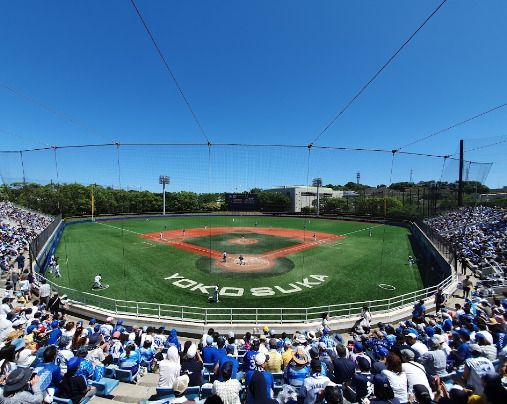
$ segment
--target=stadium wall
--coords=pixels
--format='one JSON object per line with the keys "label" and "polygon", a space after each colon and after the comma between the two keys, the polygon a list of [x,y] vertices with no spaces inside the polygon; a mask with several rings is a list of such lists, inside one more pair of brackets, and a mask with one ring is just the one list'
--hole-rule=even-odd
{"label": "stadium wall", "polygon": [[65,223],[60,215],[55,218],[56,219],[33,240],[29,243],[29,250],[30,264],[33,272],[37,273],[44,274],[49,262],[49,258],[54,254],[64,230]]}

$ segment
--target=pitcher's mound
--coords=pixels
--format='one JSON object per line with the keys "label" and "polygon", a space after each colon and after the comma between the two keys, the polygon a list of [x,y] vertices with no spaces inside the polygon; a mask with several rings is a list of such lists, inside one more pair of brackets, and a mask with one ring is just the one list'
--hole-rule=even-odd
{"label": "pitcher's mound", "polygon": [[231,272],[263,272],[263,271],[271,268],[274,264],[273,260],[259,256],[255,255],[250,255],[244,256],[243,265],[240,264],[239,255],[233,254],[228,256],[227,262],[217,261],[217,266]]}
{"label": "pitcher's mound", "polygon": [[236,244],[245,245],[255,244],[259,242],[258,239],[252,238],[234,238],[228,240],[228,243],[232,244]]}

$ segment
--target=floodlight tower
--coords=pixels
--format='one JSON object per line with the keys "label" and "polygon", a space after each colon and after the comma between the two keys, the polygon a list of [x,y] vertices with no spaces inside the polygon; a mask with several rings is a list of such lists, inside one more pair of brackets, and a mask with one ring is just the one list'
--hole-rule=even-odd
{"label": "floodlight tower", "polygon": [[163,215],[167,214],[166,213],[166,190],[165,192],[166,185],[170,184],[170,177],[165,175],[160,175],[159,178],[159,184],[162,184],[163,188]]}
{"label": "floodlight tower", "polygon": [[317,208],[316,213],[318,217],[320,214],[320,188],[322,185],[322,178],[314,178],[312,182],[313,187],[317,187]]}

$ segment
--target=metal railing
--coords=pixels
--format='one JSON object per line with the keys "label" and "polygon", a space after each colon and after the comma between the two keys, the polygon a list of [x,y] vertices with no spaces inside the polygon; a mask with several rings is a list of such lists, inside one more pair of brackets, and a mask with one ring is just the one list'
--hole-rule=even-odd
{"label": "metal railing", "polygon": [[385,299],[310,307],[292,308],[214,308],[165,304],[114,299],[58,285],[46,279],[53,289],[58,291],[60,295],[66,294],[72,304],[90,306],[118,315],[127,315],[139,317],[149,317],[161,320],[172,320],[205,324],[214,323],[228,323],[232,324],[249,323],[295,323],[321,321],[321,313],[328,312],[331,317],[351,317],[358,316],[364,306],[369,306],[371,313],[388,312],[410,306],[422,299],[427,299],[433,296],[438,288],[447,289],[457,282],[457,275],[453,274],[437,285]]}

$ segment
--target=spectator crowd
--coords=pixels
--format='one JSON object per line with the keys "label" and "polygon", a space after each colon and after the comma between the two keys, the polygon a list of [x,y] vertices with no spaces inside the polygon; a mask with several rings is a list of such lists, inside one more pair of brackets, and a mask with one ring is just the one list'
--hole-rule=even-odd
{"label": "spectator crowd", "polygon": [[425,220],[426,224],[430,226],[457,249],[461,257],[468,259],[471,264],[478,269],[488,266],[498,266],[507,271],[507,209],[478,206],[476,207],[464,207],[437,217]]}

